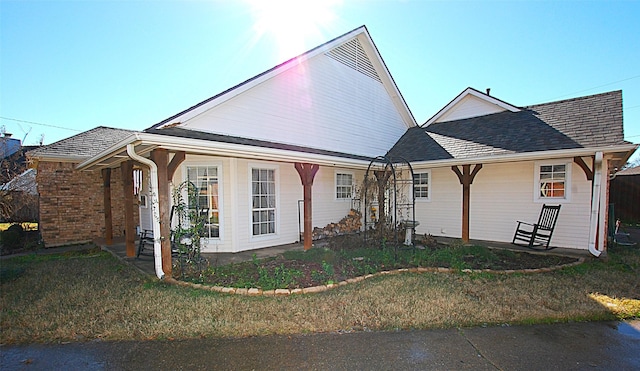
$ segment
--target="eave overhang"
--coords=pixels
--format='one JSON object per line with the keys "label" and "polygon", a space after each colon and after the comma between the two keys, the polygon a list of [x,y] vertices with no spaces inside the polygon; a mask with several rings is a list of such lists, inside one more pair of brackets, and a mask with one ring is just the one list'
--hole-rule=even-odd
{"label": "eave overhang", "polygon": [[475,157],[446,159],[423,161],[415,161],[411,163],[414,169],[423,169],[453,166],[468,164],[484,164],[501,163],[545,160],[566,158],[594,156],[596,152],[602,152],[612,162],[614,166],[620,167],[626,163],[626,162],[640,145],[640,144],[623,144],[607,146],[556,150],[532,152]]}
{"label": "eave overhang", "polygon": [[135,133],[93,157],[85,160],[77,166],[77,170],[99,170],[105,168],[116,168],[124,161],[130,160],[127,151],[127,145],[132,143],[135,147],[135,152],[147,158],[154,149],[163,149],[173,152],[184,152],[192,154],[271,161],[295,163],[296,162],[311,163],[323,166],[344,167],[355,169],[366,169],[370,163],[370,160],[348,158],[344,157],[290,150],[212,141],[147,133]]}

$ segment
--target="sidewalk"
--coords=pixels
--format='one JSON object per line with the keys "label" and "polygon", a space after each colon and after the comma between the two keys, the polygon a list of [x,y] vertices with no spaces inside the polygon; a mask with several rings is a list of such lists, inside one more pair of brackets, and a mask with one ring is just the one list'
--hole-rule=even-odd
{"label": "sidewalk", "polygon": [[0,347],[0,368],[10,370],[137,370],[145,369],[198,370],[220,369],[225,370],[467,370],[640,370],[640,320],[625,322],[601,322],[522,326],[506,326],[414,331],[339,333],[223,339],[202,339],[167,341],[91,342],[65,344],[6,346]]}

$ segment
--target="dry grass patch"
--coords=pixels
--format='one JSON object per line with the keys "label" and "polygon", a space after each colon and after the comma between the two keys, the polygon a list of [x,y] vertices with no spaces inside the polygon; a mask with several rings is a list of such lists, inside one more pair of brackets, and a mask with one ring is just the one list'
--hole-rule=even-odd
{"label": "dry grass patch", "polygon": [[102,253],[76,257],[33,257],[6,259],[2,261],[0,312],[0,343],[53,342],[93,339],[172,339],[202,337],[238,337],[260,335],[344,331],[436,328],[505,323],[542,323],[558,321],[613,319],[640,316],[640,253],[636,250],[611,251],[609,261],[595,261],[556,272],[530,275],[471,274],[421,274],[409,273],[381,276],[318,294],[277,297],[251,297],[222,294],[150,281],[108,254]]}

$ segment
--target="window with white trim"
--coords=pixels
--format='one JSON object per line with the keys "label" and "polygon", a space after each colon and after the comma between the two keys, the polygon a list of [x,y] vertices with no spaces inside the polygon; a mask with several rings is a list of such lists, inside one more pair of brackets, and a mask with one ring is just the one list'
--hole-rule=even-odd
{"label": "window with white trim", "polygon": [[350,173],[339,172],[335,174],[336,195],[336,199],[351,199],[353,195],[353,175],[354,174]]}
{"label": "window with white trim", "polygon": [[186,168],[187,180],[194,188],[188,195],[189,214],[197,213],[204,221],[204,235],[201,237],[210,238],[220,238],[219,183],[218,166],[189,166]]}
{"label": "window with white trim", "polygon": [[566,162],[557,161],[555,162],[536,162],[535,189],[535,200],[545,201],[550,200],[569,200],[570,192],[571,162]]}
{"label": "window with white trim", "polygon": [[430,200],[430,172],[417,172],[419,173],[414,173],[413,178],[413,182],[414,198],[421,200]]}
{"label": "window with white trim", "polygon": [[251,168],[251,175],[252,203],[252,236],[258,236],[267,235],[276,233],[276,194],[275,169],[261,168]]}

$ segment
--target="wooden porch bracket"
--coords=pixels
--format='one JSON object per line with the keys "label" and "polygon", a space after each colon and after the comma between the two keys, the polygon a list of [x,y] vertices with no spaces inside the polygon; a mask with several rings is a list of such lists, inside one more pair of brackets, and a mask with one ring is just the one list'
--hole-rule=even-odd
{"label": "wooden porch bracket", "polygon": [[133,161],[130,160],[122,162],[120,166],[123,189],[124,201],[125,227],[125,232],[126,254],[127,257],[131,257],[135,256],[135,223],[133,215],[134,200],[133,187]]}
{"label": "wooden porch bracket", "polygon": [[171,182],[173,178],[175,172],[181,163],[185,160],[186,156],[185,152],[183,151],[178,151],[180,152],[176,152],[171,160],[168,165],[167,172],[167,181]]}
{"label": "wooden porch bracket", "polygon": [[589,168],[589,167],[580,156],[576,156],[573,160],[584,172],[588,181],[593,181],[593,170]]}
{"label": "wooden porch bracket", "polygon": [[452,171],[457,175],[459,180],[463,187],[462,233],[462,239],[464,243],[469,243],[469,224],[470,192],[470,185],[472,184],[475,177],[482,167],[482,164],[476,164],[472,172],[470,169],[470,165],[468,164],[462,166],[462,173],[457,165],[451,167]]}
{"label": "wooden porch bracket", "polygon": [[103,202],[104,208],[105,230],[105,242],[108,246],[113,244],[113,219],[112,215],[111,192],[111,168],[106,168],[101,170],[103,182]]}
{"label": "wooden porch bracket", "polygon": [[319,169],[319,164],[300,163],[296,162],[294,166],[299,175],[303,186],[304,200],[304,250],[309,250],[312,246],[312,187],[315,175]]}
{"label": "wooden porch bracket", "polygon": [[162,268],[166,277],[172,277],[172,267],[171,246],[170,235],[169,190],[168,175],[169,159],[168,161],[169,154],[167,150],[163,149],[154,149],[151,153],[151,160],[157,165],[158,181],[158,209],[159,213],[161,246]]}

